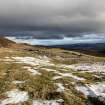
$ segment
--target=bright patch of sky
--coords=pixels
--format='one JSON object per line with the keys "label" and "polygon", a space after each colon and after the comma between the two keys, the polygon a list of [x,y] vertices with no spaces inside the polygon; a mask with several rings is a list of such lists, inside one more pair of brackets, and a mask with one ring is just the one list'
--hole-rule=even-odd
{"label": "bright patch of sky", "polygon": [[105,35],[101,34],[103,35],[93,34],[86,34],[88,35],[84,35],[73,37],[65,37],[62,39],[41,39],[27,38],[29,39],[25,38],[19,38],[14,36],[10,37],[11,36],[7,37],[5,38],[7,38],[18,43],[27,43],[33,45],[59,45],[70,44],[85,43],[100,43],[105,42]]}

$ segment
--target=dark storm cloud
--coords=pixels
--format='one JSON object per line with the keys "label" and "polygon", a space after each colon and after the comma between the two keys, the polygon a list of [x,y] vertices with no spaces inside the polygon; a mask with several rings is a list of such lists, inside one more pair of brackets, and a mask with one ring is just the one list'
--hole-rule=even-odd
{"label": "dark storm cloud", "polygon": [[47,31],[52,33],[57,32],[60,34],[60,32],[65,34],[66,36],[73,35],[71,36],[75,35],[73,33],[76,33],[77,36],[78,34],[77,33],[91,32],[99,33],[101,32],[105,32],[105,0],[0,0],[0,27],[1,29],[28,30]]}

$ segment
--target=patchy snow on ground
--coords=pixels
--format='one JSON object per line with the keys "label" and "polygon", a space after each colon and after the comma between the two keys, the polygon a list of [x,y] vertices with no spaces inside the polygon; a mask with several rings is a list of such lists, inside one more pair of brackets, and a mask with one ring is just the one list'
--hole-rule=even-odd
{"label": "patchy snow on ground", "polygon": [[54,64],[50,62],[50,58],[49,58],[45,56],[40,56],[36,58],[34,57],[12,57],[13,61],[14,59],[16,63],[23,63],[28,64],[34,66],[39,66],[37,65],[45,66],[45,65],[49,66],[54,65]]}
{"label": "patchy snow on ground", "polygon": [[78,81],[81,80],[86,80],[84,78],[75,76],[73,74],[69,73],[59,73],[59,75],[61,75],[63,77],[69,77],[73,78],[73,79]]}
{"label": "patchy snow on ground", "polygon": [[76,76],[71,73],[65,73],[55,72],[59,75],[61,76],[55,76],[54,75],[53,80],[60,79],[65,77],[69,77],[74,79],[75,80],[79,81],[86,80],[84,78]]}
{"label": "patchy snow on ground", "polygon": [[32,69],[31,67],[27,66],[23,67],[23,68],[28,70],[26,71],[28,71],[34,75],[41,75],[41,73],[39,73],[37,69]]}
{"label": "patchy snow on ground", "polygon": [[17,84],[21,84],[25,83],[25,81],[21,81],[15,80],[16,81],[12,81],[12,83]]}
{"label": "patchy snow on ground", "polygon": [[86,96],[88,96],[95,97],[100,96],[105,98],[105,82],[103,83],[98,83],[89,85],[87,84],[84,86],[76,86],[76,89],[81,92]]}
{"label": "patchy snow on ground", "polygon": [[23,102],[28,100],[29,96],[28,97],[28,92],[17,90],[19,89],[16,89],[9,91],[5,93],[8,98],[2,101],[1,103],[4,105],[11,104],[15,104]]}
{"label": "patchy snow on ground", "polygon": [[61,92],[65,91],[65,86],[64,88],[63,84],[59,83],[54,83],[56,84],[58,88],[57,87],[57,92]]}
{"label": "patchy snow on ground", "polygon": [[48,72],[55,72],[57,71],[52,69],[46,68],[40,68]]}
{"label": "patchy snow on ground", "polygon": [[63,102],[65,102],[61,99],[57,100],[44,100],[46,101],[40,100],[33,100],[33,104],[31,105],[62,105]]}
{"label": "patchy snow on ground", "polygon": [[105,62],[97,62],[95,63],[82,63],[76,64],[68,65],[69,68],[75,70],[79,71],[83,71],[96,72],[105,72]]}
{"label": "patchy snow on ground", "polygon": [[46,56],[42,56],[32,57],[27,56],[25,57],[20,57],[16,56],[18,57],[5,57],[2,59],[0,59],[1,60],[7,62],[13,62],[18,63],[22,63],[34,66],[42,65],[43,66],[48,65],[46,66],[51,65],[49,66],[55,65],[49,61],[52,60]]}
{"label": "patchy snow on ground", "polygon": [[[35,61],[34,63],[35,58],[31,57],[12,57],[12,59],[13,59],[18,63],[23,63],[33,65],[35,65]],[[37,65],[37,64],[36,63],[36,65]]]}
{"label": "patchy snow on ground", "polygon": [[55,80],[63,78],[62,76],[55,76],[51,79]]}

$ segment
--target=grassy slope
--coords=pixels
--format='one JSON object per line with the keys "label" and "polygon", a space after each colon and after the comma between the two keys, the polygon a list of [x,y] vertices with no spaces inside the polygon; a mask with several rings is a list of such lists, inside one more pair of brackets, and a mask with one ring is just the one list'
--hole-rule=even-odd
{"label": "grassy slope", "polygon": [[[82,94],[78,93],[75,89],[75,84],[73,84],[74,80],[71,78],[67,78],[67,77],[60,79],[56,80],[52,80],[53,76],[57,75],[56,74],[52,72],[48,72],[43,70],[38,70],[44,75],[39,75],[33,76],[28,72],[24,69],[21,67],[25,66],[29,66],[30,65],[19,64],[12,62],[7,63],[9,62],[2,61],[5,57],[9,57],[10,58],[14,56],[18,57],[19,56],[23,57],[24,56],[28,56],[35,57],[40,56],[38,55],[44,56],[44,55],[52,59],[51,62],[57,65],[58,64],[71,64],[83,62],[88,62],[105,61],[105,59],[103,58],[91,56],[74,52],[57,49],[53,49],[41,48],[36,47],[33,51],[23,50],[22,50],[15,48],[16,49],[10,48],[0,48],[0,57],[1,61],[0,66],[0,100],[5,99],[5,92],[15,88],[17,88],[21,90],[28,91],[29,95],[29,100],[21,105],[32,105],[32,100],[42,99],[43,100],[49,100],[62,98],[64,100],[64,104],[62,105],[86,105],[85,100]],[[85,81],[81,81],[77,82],[77,84],[91,82],[95,81],[95,77],[94,79],[93,74],[87,73],[87,74],[75,72],[71,70],[67,69],[63,71],[59,68],[57,67],[51,66],[49,67],[45,67],[45,69],[50,68],[61,72],[65,72],[72,73],[80,77],[83,77],[87,80]],[[68,89],[61,93],[60,92],[56,92],[57,87],[55,84],[55,82],[60,82]],[[27,81],[23,84],[13,84],[13,81],[16,81],[14,80]],[[71,59],[71,58],[75,58],[76,59]],[[96,81],[97,83],[97,80]],[[66,85],[67,84],[69,85]]]}
{"label": "grassy slope", "polygon": [[[57,80],[59,81],[66,84],[67,83],[69,84],[68,89],[70,89],[62,93],[56,92],[57,87],[54,83],[56,82],[52,80],[52,77],[55,75],[51,72],[43,71],[40,72],[44,74],[40,76],[33,76],[24,69],[21,68],[25,65],[23,64],[9,63],[3,62],[1,63],[0,64],[0,95],[0,99],[4,99],[5,97],[4,93],[12,89],[17,88],[21,90],[28,91],[30,98],[27,102],[23,103],[25,105],[31,105],[32,101],[30,100],[35,99],[42,99],[44,100],[49,99],[47,100],[63,98],[64,100],[64,105],[84,105],[84,99],[82,99],[79,95],[74,89],[73,85],[71,84],[71,80],[67,78],[61,80]],[[3,48],[1,48],[0,51],[0,59],[3,59],[4,57],[21,56],[30,56],[35,57],[33,56],[38,56],[39,54],[33,52],[19,51],[11,49]],[[23,84],[17,85],[12,83],[12,81],[16,81],[15,80],[27,81]],[[59,51],[55,51],[55,53],[57,52]]]}

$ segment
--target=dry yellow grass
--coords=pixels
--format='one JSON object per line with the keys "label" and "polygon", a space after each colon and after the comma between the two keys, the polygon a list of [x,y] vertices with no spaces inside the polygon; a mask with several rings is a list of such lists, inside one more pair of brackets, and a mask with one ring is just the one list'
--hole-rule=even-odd
{"label": "dry yellow grass", "polygon": [[[72,83],[74,82],[76,83],[73,79],[65,77],[57,80],[53,80],[52,78],[56,75],[56,73],[43,70],[40,68],[39,67],[39,72],[43,75],[33,75],[30,73],[25,69],[22,68],[25,66],[29,66],[33,68],[33,66],[31,65],[19,63],[12,62],[8,62],[2,61],[5,57],[9,57],[10,58],[14,56],[24,57],[26,56],[35,57],[39,56],[39,54],[38,52],[34,51],[27,51],[9,48],[0,48],[0,61],[1,59],[0,68],[0,100],[2,100],[6,98],[6,97],[4,93],[7,91],[14,89],[18,89],[23,91],[27,91],[29,95],[29,99],[28,101],[21,104],[22,105],[32,105],[32,100],[36,100],[40,99],[42,100],[46,100],[63,99],[64,101],[63,105],[86,105],[86,101],[82,95],[78,93],[75,89],[75,84]],[[79,62],[93,62],[105,61],[105,59],[103,58],[95,57],[87,55],[81,54],[81,57],[78,53],[66,51],[58,49],[40,49],[41,54],[40,55],[42,56],[44,55],[49,57],[52,59],[51,62],[57,65],[58,64],[68,64],[66,65],[73,64]],[[86,73],[82,74],[84,73],[73,72],[72,70],[68,69],[67,69],[64,71],[63,71],[59,68],[55,66],[50,66],[46,67],[45,65],[45,68],[55,69],[53,70],[59,71],[63,73],[71,73],[71,72],[77,76],[82,77],[83,77],[87,80],[79,83],[83,84],[81,83],[92,82],[93,80],[93,74]],[[58,87],[54,84],[59,82],[63,84],[67,90],[61,93],[56,91]],[[25,83],[19,84],[15,84],[12,82],[17,80],[18,81],[25,81]],[[72,58],[76,58],[74,60],[70,59]],[[15,105],[13,104],[12,104],[10,105]],[[59,56],[58,58],[56,57]]]}

